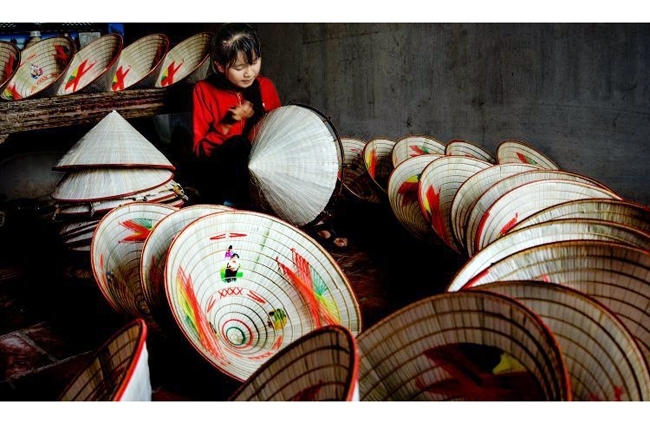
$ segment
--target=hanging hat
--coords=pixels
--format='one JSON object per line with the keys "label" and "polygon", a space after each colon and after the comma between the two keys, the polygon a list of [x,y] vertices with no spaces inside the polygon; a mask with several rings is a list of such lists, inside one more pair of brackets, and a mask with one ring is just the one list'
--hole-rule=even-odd
{"label": "hanging hat", "polygon": [[343,186],[352,197],[361,201],[376,204],[382,203],[383,195],[376,186],[370,177],[366,169],[362,153],[366,143],[362,140],[350,137],[342,137],[341,142],[343,153],[342,175],[341,180]]}
{"label": "hanging hat", "polygon": [[211,42],[213,34],[209,32],[202,32],[190,36],[171,48],[164,57],[156,78],[155,87],[162,88],[176,84],[182,81],[189,84],[192,84],[204,79],[212,72],[210,57]]}
{"label": "hanging hat", "polygon": [[611,191],[593,185],[575,181],[547,179],[523,184],[507,192],[496,200],[486,211],[479,222],[475,240],[475,251],[478,251],[505,234],[518,222],[547,207],[568,201],[585,198],[608,198],[621,199]]}
{"label": "hanging hat", "polygon": [[643,355],[634,337],[616,315],[599,302],[579,291],[556,284],[536,281],[504,281],[481,285],[478,289],[504,295],[512,298],[529,308],[540,317],[556,337],[563,354],[571,381],[574,401],[642,401],[650,399],[650,374]]}
{"label": "hanging hat", "polygon": [[91,262],[93,274],[100,291],[113,309],[126,315],[146,318],[151,316],[151,312],[144,298],[140,278],[140,267],[142,248],[145,240],[159,221],[177,209],[169,206],[152,203],[134,202],[116,208],[106,214],[98,224],[92,238],[91,245]]}
{"label": "hanging hat", "polygon": [[461,289],[465,284],[492,264],[519,251],[543,244],[567,240],[602,240],[616,242],[650,250],[650,235],[632,227],[617,223],[600,219],[578,218],[567,218],[543,222],[518,229],[513,229],[478,252],[466,262],[456,274],[449,285],[447,291],[453,291]]}
{"label": "hanging hat", "polygon": [[531,164],[543,168],[556,170],[561,168],[553,161],[540,151],[531,146],[529,143],[513,139],[509,139],[501,142],[497,148],[497,159],[498,163],[522,163]]}
{"label": "hanging hat", "polygon": [[392,160],[392,152],[396,142],[387,138],[375,138],[367,142],[362,152],[367,172],[384,195],[387,193],[388,181],[390,174],[394,168]]}
{"label": "hanging hat", "polygon": [[438,294],[415,302],[393,313],[360,334],[357,339],[361,357],[359,381],[360,401],[414,401],[423,400],[484,401],[539,400],[562,401],[572,399],[571,387],[566,366],[556,338],[536,314],[511,298],[493,293],[469,290],[459,292]]}
{"label": "hanging hat", "polygon": [[455,240],[451,224],[451,208],[453,199],[461,184],[478,172],[491,166],[489,162],[473,157],[465,156],[445,155],[432,161],[421,173],[418,191],[419,204],[425,216],[436,233],[450,248],[459,253],[463,251],[459,242]]}
{"label": "hanging hat", "polygon": [[4,41],[0,41],[0,92],[2,92],[14,76],[18,70],[18,67],[21,61],[21,51],[15,44]]}
{"label": "hanging hat", "polygon": [[0,97],[5,100],[19,100],[36,97],[46,97],[55,95],[61,80],[69,66],[76,51],[76,45],[70,37],[61,35],[57,35],[40,40],[23,50],[20,57],[20,65],[11,79],[0,93]]}
{"label": "hanging hat", "polygon": [[301,227],[313,221],[326,209],[334,193],[339,187],[338,180],[342,167],[339,138],[331,122],[321,114],[309,107],[297,105],[286,105],[270,111],[259,121],[252,135],[252,147],[248,163],[254,195],[258,196],[264,208],[269,208],[282,219],[294,225]]}
{"label": "hanging hat", "polygon": [[445,155],[451,155],[466,156],[475,158],[494,164],[497,162],[495,158],[488,150],[471,141],[463,139],[453,139],[447,142],[445,149]]}
{"label": "hanging hat", "polygon": [[109,113],[68,150],[53,169],[61,171],[97,168],[153,168],[174,170],[175,168],[163,153],[159,151],[156,147],[115,110]]}
{"label": "hanging hat", "polygon": [[210,214],[193,221],[177,234],[169,247],[164,274],[166,295],[173,317],[189,342],[211,364],[224,373],[240,381],[246,380],[264,363],[284,347],[313,330],[327,325],[336,324],[346,327],[356,336],[361,330],[361,318],[358,303],[349,282],[337,263],[325,249],[312,238],[294,226],[273,216],[251,211],[230,210]]}
{"label": "hanging hat", "polygon": [[112,80],[116,70],[119,56],[123,46],[123,37],[118,33],[108,33],[97,38],[81,49],[74,55],[58,87],[57,95],[65,95],[74,93],[105,92],[111,91]]}
{"label": "hanging hat", "polygon": [[425,167],[434,160],[443,156],[442,154],[421,154],[408,158],[403,161],[394,169],[389,178],[388,187],[388,196],[391,208],[395,216],[402,225],[415,237],[427,243],[441,243],[440,239],[421,210],[418,198],[418,191],[420,176]]}
{"label": "hanging hat", "polygon": [[358,376],[360,359],[355,338],[347,328],[339,325],[331,325],[316,329],[294,341],[276,354],[253,373],[231,396],[231,401],[358,401]]}
{"label": "hanging hat", "polygon": [[476,252],[476,239],[479,228],[480,222],[487,210],[502,196],[509,191],[523,184],[536,181],[541,181],[550,179],[559,180],[576,181],[602,188],[607,189],[604,185],[593,179],[576,173],[558,170],[535,169],[535,170],[520,172],[499,180],[486,189],[475,201],[467,219],[465,247],[470,257]]}
{"label": "hanging hat", "polygon": [[177,210],[162,218],[153,229],[145,241],[142,249],[140,271],[140,279],[145,300],[152,311],[167,307],[164,285],[163,273],[168,250],[173,239],[183,228],[194,220],[208,214],[233,209],[224,205],[197,204]]}
{"label": "hanging hat", "polygon": [[391,155],[392,164],[394,168],[407,159],[416,156],[426,154],[434,154],[445,155],[445,143],[433,137],[424,135],[409,135],[397,140],[393,148]]}
{"label": "hanging hat", "polygon": [[518,164],[503,164],[501,165],[493,165],[476,173],[461,184],[452,201],[451,210],[452,228],[454,236],[462,248],[466,249],[465,243],[466,237],[465,231],[470,212],[474,207],[476,202],[479,198],[490,186],[504,178],[508,177],[517,173],[536,169],[540,169],[532,165]]}
{"label": "hanging hat", "polygon": [[121,51],[112,81],[111,88],[112,91],[120,91],[129,88],[152,88],[154,85],[164,58],[169,48],[169,39],[167,35],[163,34],[149,34],[138,39],[127,46]]}
{"label": "hanging hat", "polygon": [[152,393],[147,346],[147,325],[143,319],[135,319],[109,338],[102,347],[95,352],[90,363],[75,376],[60,396],[59,401],[151,401]]}

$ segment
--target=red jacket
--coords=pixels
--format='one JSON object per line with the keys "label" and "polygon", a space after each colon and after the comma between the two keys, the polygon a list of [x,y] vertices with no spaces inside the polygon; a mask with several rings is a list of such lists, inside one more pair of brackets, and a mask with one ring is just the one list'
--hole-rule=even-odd
{"label": "red jacket", "polygon": [[[230,108],[242,104],[243,100],[242,94],[234,90],[219,89],[205,79],[196,83],[193,92],[193,153],[197,156],[210,156],[216,145],[220,145],[228,138],[242,134],[246,123],[245,119],[235,123],[231,127],[228,134],[224,134],[218,124],[224,117]],[[272,81],[266,77],[258,76],[263,106],[266,112],[270,111],[281,106],[280,98]]]}

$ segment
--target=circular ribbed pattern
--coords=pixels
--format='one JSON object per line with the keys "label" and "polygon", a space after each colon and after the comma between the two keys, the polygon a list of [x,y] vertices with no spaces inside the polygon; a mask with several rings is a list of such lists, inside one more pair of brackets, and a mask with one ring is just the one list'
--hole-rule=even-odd
{"label": "circular ribbed pattern", "polygon": [[458,253],[462,251],[461,246],[455,238],[453,233],[451,212],[452,202],[460,186],[468,179],[476,173],[491,166],[491,163],[472,157],[447,155],[434,160],[422,171],[418,191],[419,203],[425,217],[429,219],[430,224],[435,232],[447,245]]}
{"label": "circular ribbed pattern", "polygon": [[185,227],[174,239],[169,249],[164,274],[167,299],[176,322],[193,347],[212,365],[236,379],[243,381],[281,349],[314,329],[327,325],[338,324],[347,328],[356,336],[361,330],[360,312],[358,304],[347,278],[336,262],[326,250],[304,232],[277,218],[257,212],[232,210],[215,213],[197,219]]}
{"label": "circular ribbed pattern", "polygon": [[0,41],[0,91],[1,93],[18,71],[19,64],[21,63],[21,52],[15,44],[4,41]]}
{"label": "circular ribbed pattern", "polygon": [[501,142],[497,148],[497,160],[499,164],[512,163],[521,163],[534,165],[543,168],[554,170],[560,169],[560,167],[553,161],[545,155],[527,143],[519,140],[509,139]]}
{"label": "circular ribbed pattern", "polygon": [[160,67],[169,48],[169,38],[163,34],[149,34],[138,39],[124,48],[120,54],[114,75],[112,80],[111,91],[118,91],[130,88],[148,88],[153,87]]}
{"label": "circular ribbed pattern", "polygon": [[479,159],[495,165],[496,160],[492,154],[472,141],[461,139],[452,139],[447,144],[445,148],[445,154],[448,155],[465,156]]}
{"label": "circular ribbed pattern", "polygon": [[383,195],[376,186],[369,175],[366,169],[362,154],[366,143],[362,140],[348,137],[342,137],[341,142],[343,153],[342,177],[341,179],[343,187],[355,198],[365,202],[377,204],[381,203],[383,199]]}
{"label": "circular ribbed pattern", "polygon": [[574,173],[563,171],[550,170],[538,169],[540,170],[524,171],[502,179],[493,184],[479,196],[470,212],[467,221],[465,246],[470,257],[474,254],[476,249],[476,239],[480,222],[487,210],[502,196],[509,191],[526,183],[551,179],[558,180],[578,181],[596,186],[605,188],[605,186],[590,178]]}
{"label": "circular ribbed pattern", "polygon": [[393,313],[368,329],[357,337],[361,358],[359,382],[360,400],[365,401],[401,400],[405,401],[428,400],[436,401],[449,400],[467,401],[548,400],[554,401],[571,400],[571,387],[566,367],[556,339],[539,317],[519,303],[508,297],[491,293],[469,290],[460,292],[439,294],[413,303]]}
{"label": "circular ribbed pattern", "polygon": [[68,150],[53,169],[63,171],[96,168],[153,168],[174,170],[175,168],[166,156],[115,110],[109,113]]}
{"label": "circular ribbed pattern", "polygon": [[375,138],[366,143],[362,153],[366,170],[374,182],[384,195],[387,193],[388,181],[390,174],[394,168],[392,160],[392,151],[396,143],[394,140],[383,138]]}
{"label": "circular ribbed pattern", "polygon": [[111,91],[112,79],[115,74],[119,56],[123,46],[123,37],[117,33],[108,33],[97,38],[81,49],[74,55],[61,80],[56,95],[65,95],[80,92],[104,92]]}
{"label": "circular ribbed pattern", "polygon": [[173,176],[173,171],[164,169],[136,169],[91,169],[80,171],[73,171],[66,174],[52,192],[51,196],[55,201],[72,203],[97,202],[125,197],[158,187],[170,181]]}
{"label": "circular ribbed pattern", "polygon": [[445,155],[445,143],[433,137],[424,135],[409,135],[397,140],[393,148],[391,155],[392,164],[394,168],[406,160],[415,156],[426,154],[434,154]]}
{"label": "circular ribbed pattern", "polygon": [[316,329],[296,340],[276,354],[264,364],[239,387],[231,397],[231,401],[351,401],[358,400],[358,387],[359,357],[355,338],[347,328],[339,325],[332,325]]}
{"label": "circular ribbed pattern", "polygon": [[508,281],[481,285],[480,289],[511,297],[527,306],[546,323],[558,341],[571,379],[571,384],[574,400],[583,401],[643,401],[650,399],[650,375],[643,355],[634,338],[618,317],[603,305],[592,298],[578,291],[555,284],[531,281]]}
{"label": "circular ribbed pattern", "polygon": [[96,351],[88,365],[80,371],[68,385],[59,398],[60,401],[152,401],[152,391],[148,361],[148,353],[146,343],[148,330],[144,320],[136,319],[112,335],[101,348]]}
{"label": "circular ribbed pattern", "polygon": [[97,225],[91,243],[91,264],[94,277],[102,293],[110,305],[117,311],[126,315],[146,317],[150,316],[151,312],[145,300],[140,279],[140,265],[143,245],[145,240],[157,223],[163,218],[178,209],[169,206],[152,203],[134,202],[116,208],[105,215]]}
{"label": "circular ribbed pattern", "polygon": [[471,211],[482,194],[491,186],[497,182],[505,178],[518,173],[533,170],[538,168],[532,165],[516,164],[506,164],[504,165],[493,165],[476,173],[461,184],[452,201],[451,211],[452,227],[453,233],[460,246],[465,248],[466,236],[465,231],[469,217]]}
{"label": "circular ribbed pattern", "polygon": [[210,32],[203,32],[192,35],[171,48],[164,57],[155,82],[155,87],[159,88],[171,86],[182,81],[192,84],[206,78],[211,73],[210,54],[210,50],[212,35]]}
{"label": "circular ribbed pattern", "polygon": [[438,242],[440,239],[433,229],[422,212],[418,198],[418,192],[420,176],[425,167],[431,163],[435,159],[442,157],[442,154],[422,154],[407,159],[399,164],[393,171],[390,176],[388,186],[388,196],[392,210],[399,222],[415,237],[426,242]]}
{"label": "circular ribbed pattern", "polygon": [[198,204],[175,211],[161,219],[147,237],[143,245],[140,270],[140,279],[145,300],[152,311],[167,307],[163,274],[168,250],[174,237],[192,221],[208,214],[233,209],[222,205]]}
{"label": "circular ribbed pattern", "polygon": [[513,227],[513,230],[522,228],[542,222],[559,219],[574,218],[588,218],[605,220],[623,224],[636,228],[650,234],[650,209],[643,205],[624,200],[608,199],[582,199],[563,203],[546,208],[530,216]]}
{"label": "circular ribbed pattern", "polygon": [[71,37],[61,36],[54,36],[39,41],[23,50],[20,56],[20,66],[17,70],[0,95],[5,100],[19,100],[37,96],[55,95],[55,91],[76,52],[76,47]]}
{"label": "circular ribbed pattern", "polygon": [[337,187],[338,177],[342,168],[342,158],[339,141],[335,131],[330,122],[319,113],[307,107],[296,105],[287,105],[270,111],[260,121],[254,130],[252,146],[248,164],[252,185],[260,194],[262,203],[266,203],[280,218],[296,226],[303,226],[315,220],[325,209]]}
{"label": "circular ribbed pattern", "polygon": [[475,255],[456,273],[447,290],[452,291],[459,290],[470,280],[492,264],[519,251],[535,246],[565,240],[607,240],[645,249],[650,249],[650,235],[632,227],[608,221],[582,218],[572,218],[544,222],[516,230],[512,230],[485,247]]}
{"label": "circular ribbed pattern", "polygon": [[505,234],[519,221],[547,207],[568,201],[585,198],[613,198],[620,199],[616,194],[606,189],[576,181],[548,179],[550,180],[535,181],[523,184],[507,192],[496,200],[483,215],[479,223],[476,237],[475,252],[483,248]]}

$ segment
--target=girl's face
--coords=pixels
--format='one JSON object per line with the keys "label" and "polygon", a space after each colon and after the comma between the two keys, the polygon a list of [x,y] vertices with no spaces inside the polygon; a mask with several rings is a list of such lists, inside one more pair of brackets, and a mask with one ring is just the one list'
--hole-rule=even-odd
{"label": "girl's face", "polygon": [[247,63],[246,57],[243,53],[239,53],[237,60],[233,66],[227,68],[217,63],[216,63],[218,71],[224,73],[224,74],[228,81],[237,87],[243,89],[247,88],[252,85],[252,84],[259,73],[261,68],[261,57],[259,57],[250,64]]}

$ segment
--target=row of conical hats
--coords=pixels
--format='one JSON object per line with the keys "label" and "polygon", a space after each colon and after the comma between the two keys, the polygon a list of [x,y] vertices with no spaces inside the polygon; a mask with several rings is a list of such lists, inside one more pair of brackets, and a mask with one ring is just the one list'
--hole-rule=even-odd
{"label": "row of conical hats", "polygon": [[134,201],[140,201],[160,204],[179,208],[186,200],[182,187],[173,180],[175,167],[153,144],[116,111],[112,111],[93,127],[60,158],[53,169],[62,172],[63,176],[59,181],[50,195],[55,203],[54,219],[59,223],[59,234],[65,246],[72,250],[89,251],[92,235],[99,219],[115,207]]}
{"label": "row of conical hats", "polygon": [[212,72],[209,57],[212,34],[203,31],[188,37],[172,47],[167,35],[159,33],[148,34],[125,46],[123,38],[119,33],[103,34],[79,50],[69,36],[57,35],[43,39],[24,49],[16,59],[13,55],[4,55],[4,44],[0,44],[0,60],[4,60],[5,68],[15,63],[12,73],[5,72],[5,79],[0,78],[0,98],[9,101],[31,98],[94,92],[112,92],[132,88],[164,88],[182,81],[192,83],[205,78]]}

